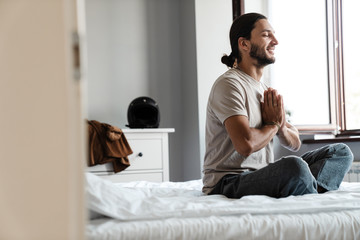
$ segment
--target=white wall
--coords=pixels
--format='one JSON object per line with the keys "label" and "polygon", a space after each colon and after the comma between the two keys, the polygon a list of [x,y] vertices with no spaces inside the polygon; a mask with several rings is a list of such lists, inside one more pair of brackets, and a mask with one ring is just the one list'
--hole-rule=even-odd
{"label": "white wall", "polygon": [[221,63],[221,57],[225,54],[229,55],[231,51],[229,36],[229,32],[232,22],[232,0],[214,0],[208,1],[202,0],[196,0],[196,33],[197,55],[197,67],[198,89],[199,118],[200,132],[200,141],[201,163],[203,162],[205,150],[205,135],[206,109],[209,92],[210,92],[212,85],[217,78],[227,70],[227,66]]}
{"label": "white wall", "polygon": [[[195,12],[195,5],[194,0],[180,0],[180,33],[181,65],[182,104],[182,110],[180,110],[182,131],[182,141],[181,145],[182,159],[178,159],[182,162],[183,176],[183,180],[197,179],[201,177],[200,150],[200,145],[201,139],[199,135],[199,130],[201,126],[199,126],[199,111],[198,95],[199,87],[197,83],[196,41]],[[177,168],[170,168],[172,173],[176,172]]]}
{"label": "white wall", "polygon": [[88,92],[89,118],[114,124],[124,128],[127,121],[126,113],[127,107],[131,100],[140,95],[148,95],[150,81],[148,65],[149,52],[150,52],[148,45],[149,39],[147,25],[146,0],[127,1],[117,0],[100,1],[96,0],[86,0],[86,14],[88,57]]}

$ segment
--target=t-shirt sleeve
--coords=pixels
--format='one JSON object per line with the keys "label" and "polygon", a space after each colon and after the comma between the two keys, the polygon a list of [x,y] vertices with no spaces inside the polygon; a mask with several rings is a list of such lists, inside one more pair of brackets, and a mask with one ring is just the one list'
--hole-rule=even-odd
{"label": "t-shirt sleeve", "polygon": [[212,91],[213,91],[210,100],[210,102],[213,112],[222,123],[229,117],[237,115],[242,115],[248,117],[248,114],[246,108],[246,97],[244,89],[241,85],[237,80],[229,79],[225,79],[216,83]]}

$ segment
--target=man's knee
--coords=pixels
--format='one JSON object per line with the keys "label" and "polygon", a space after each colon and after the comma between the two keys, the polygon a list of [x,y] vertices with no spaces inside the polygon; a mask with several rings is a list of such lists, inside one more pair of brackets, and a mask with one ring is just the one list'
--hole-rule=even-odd
{"label": "man's knee", "polygon": [[307,173],[309,169],[308,165],[302,158],[295,156],[290,156],[283,159],[285,160],[284,162],[286,170],[288,171],[291,176],[295,176],[299,177],[302,175],[307,174]]}
{"label": "man's knee", "polygon": [[316,180],[313,175],[312,175],[308,165],[302,158],[294,156],[292,156],[287,159],[287,162],[289,171],[287,175],[290,186],[291,185],[289,189],[289,195],[299,195],[311,193],[316,193],[316,187],[317,185]]}
{"label": "man's knee", "polygon": [[354,158],[351,150],[346,144],[342,143],[335,143],[337,144],[332,144],[331,146],[333,149],[333,153],[332,158],[333,156],[335,160],[336,158],[336,165],[338,165],[338,170],[343,169],[343,173],[346,174],[346,172],[348,172],[351,167]]}
{"label": "man's knee", "polygon": [[281,194],[288,195],[299,195],[311,193],[316,193],[316,184],[317,186],[316,180],[313,175],[312,175],[307,163],[301,158],[296,156],[291,156],[283,158],[284,162],[283,161],[284,167],[284,179],[286,184],[284,188],[284,192]]}
{"label": "man's knee", "polygon": [[332,144],[332,148],[333,147],[335,151],[334,152],[336,156],[341,157],[341,159],[345,162],[347,162],[352,163],[354,156],[353,158],[353,154],[351,150],[346,144],[342,143],[335,143],[337,144]]}
{"label": "man's knee", "polygon": [[286,158],[286,174],[289,180],[293,180],[297,181],[298,180],[311,185],[316,181],[313,175],[312,175],[308,165],[302,158],[295,156],[291,156]]}

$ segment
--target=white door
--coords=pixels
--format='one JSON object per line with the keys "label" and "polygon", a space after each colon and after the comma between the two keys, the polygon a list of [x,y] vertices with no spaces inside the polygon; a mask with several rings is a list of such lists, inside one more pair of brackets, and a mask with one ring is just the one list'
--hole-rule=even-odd
{"label": "white door", "polygon": [[0,0],[0,164],[0,239],[84,239],[84,204],[82,171],[84,163],[84,129],[81,102],[81,81],[74,79],[73,52],[72,34],[77,30],[76,7],[76,0]]}

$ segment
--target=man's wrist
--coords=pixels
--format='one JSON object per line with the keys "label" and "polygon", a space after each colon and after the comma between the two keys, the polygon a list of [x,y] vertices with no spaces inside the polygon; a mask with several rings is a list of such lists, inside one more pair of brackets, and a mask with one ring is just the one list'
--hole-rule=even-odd
{"label": "man's wrist", "polygon": [[265,122],[264,125],[272,125],[277,126],[278,130],[279,131],[281,127],[279,123],[275,121],[268,121],[270,122]]}

